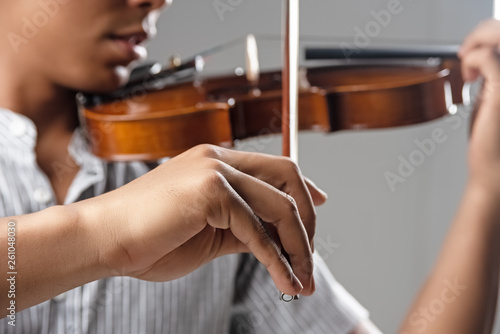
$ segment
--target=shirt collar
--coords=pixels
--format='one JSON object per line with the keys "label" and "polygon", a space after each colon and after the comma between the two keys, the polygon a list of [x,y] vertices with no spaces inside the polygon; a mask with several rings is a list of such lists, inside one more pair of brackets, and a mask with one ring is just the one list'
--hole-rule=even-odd
{"label": "shirt collar", "polygon": [[27,117],[4,108],[0,108],[0,146],[6,146],[12,149],[17,149],[26,152],[33,152],[37,141],[37,132],[35,124]]}
{"label": "shirt collar", "polygon": [[[84,190],[103,180],[106,167],[106,162],[93,155],[90,151],[83,132],[79,127],[74,132],[68,147],[68,152],[80,169],[68,191],[65,204],[76,201]],[[13,157],[18,156],[29,163],[36,163],[35,150],[37,139],[37,132],[35,124],[27,117],[4,108],[0,108],[0,148],[5,148],[9,150],[13,150],[20,151],[20,154],[10,156]],[[71,168],[71,166],[58,166],[60,170],[59,172],[64,173],[67,168]]]}
{"label": "shirt collar", "polygon": [[80,169],[68,191],[65,201],[65,204],[71,203],[77,201],[83,190],[95,185],[104,179],[105,177],[106,162],[92,154],[89,149],[87,140],[85,139],[84,132],[79,128],[77,128],[74,133],[68,148],[69,153]]}

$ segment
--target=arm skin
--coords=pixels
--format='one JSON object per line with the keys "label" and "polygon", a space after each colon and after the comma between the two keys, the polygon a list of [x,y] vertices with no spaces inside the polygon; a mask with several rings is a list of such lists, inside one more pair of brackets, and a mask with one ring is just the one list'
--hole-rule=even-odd
{"label": "arm skin", "polygon": [[500,258],[500,92],[500,59],[498,54],[500,39],[500,21],[491,20],[483,23],[466,38],[459,55],[462,60],[464,80],[471,81],[482,75],[485,81],[480,109],[473,128],[469,150],[469,180],[462,202],[434,269],[410,310],[401,330],[402,334],[414,334],[418,333],[435,334],[451,333],[456,334],[480,334],[491,333],[496,309],[499,280]]}
{"label": "arm skin", "polygon": [[16,221],[15,260],[15,269],[17,273],[15,280],[15,305],[17,313],[21,310],[49,299],[68,290],[98,279],[111,276],[110,270],[103,265],[99,258],[99,246],[92,234],[100,231],[92,231],[78,219],[78,214],[74,206],[55,206],[37,213],[0,220],[0,244],[1,248],[0,265],[2,278],[0,285],[1,296],[0,301],[0,317],[5,317],[10,298],[7,298],[9,288],[5,276],[8,271],[7,260],[7,222]]}
{"label": "arm skin", "polygon": [[478,186],[471,182],[467,187],[461,206],[443,248],[434,270],[415,301],[402,327],[401,334],[432,333],[476,334],[491,333],[495,311],[499,280],[500,208],[498,204],[500,197],[500,192],[495,193]]}
{"label": "arm skin", "polygon": [[[0,219],[0,272],[3,277],[7,274],[8,221],[16,220],[16,312],[35,305],[73,288],[98,279],[114,276],[128,276],[150,281],[168,281],[181,277],[219,256],[237,252],[252,252],[266,266],[279,290],[291,295],[301,293],[308,296],[314,292],[314,283],[311,245],[316,221],[314,206],[324,203],[327,196],[299,172],[299,168],[288,159],[261,154],[232,151],[208,145],[202,145],[172,159],[143,176],[120,188],[95,198],[66,206],[57,206],[32,214]],[[8,282],[2,278],[0,282],[0,317],[6,317]],[[273,229],[278,240],[272,239],[263,226],[263,222]],[[291,265],[281,253],[282,246],[289,255]]]}

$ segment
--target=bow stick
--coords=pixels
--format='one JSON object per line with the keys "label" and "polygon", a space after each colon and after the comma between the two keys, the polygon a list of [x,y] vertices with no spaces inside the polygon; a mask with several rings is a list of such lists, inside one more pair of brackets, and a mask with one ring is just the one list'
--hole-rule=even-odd
{"label": "bow stick", "polygon": [[284,64],[282,74],[282,89],[283,93],[282,110],[283,151],[283,155],[291,158],[296,164],[298,161],[298,69],[299,47],[299,0],[284,0]]}
{"label": "bow stick", "polygon": [[[284,27],[283,31],[284,35],[284,64],[282,72],[282,135],[283,133],[282,155],[289,157],[296,163],[298,163],[298,68],[299,46],[299,0],[284,0],[284,9],[283,14]],[[290,296],[280,292],[280,299],[285,302],[289,302],[298,299],[298,296]],[[288,258],[287,254],[283,254]]]}

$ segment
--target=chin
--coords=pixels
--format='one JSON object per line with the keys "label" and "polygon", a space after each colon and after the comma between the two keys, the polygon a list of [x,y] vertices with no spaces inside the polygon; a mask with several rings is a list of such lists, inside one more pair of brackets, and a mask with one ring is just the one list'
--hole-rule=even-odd
{"label": "chin", "polygon": [[127,83],[130,75],[130,71],[127,67],[123,66],[116,66],[111,69],[106,71],[102,71],[97,75],[91,78],[88,78],[85,83],[77,86],[76,90],[86,93],[103,94],[110,93],[118,89]]}

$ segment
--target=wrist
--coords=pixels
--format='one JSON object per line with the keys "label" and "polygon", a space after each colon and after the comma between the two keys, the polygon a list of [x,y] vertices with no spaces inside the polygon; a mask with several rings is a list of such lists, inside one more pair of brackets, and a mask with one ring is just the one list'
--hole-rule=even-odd
{"label": "wrist", "polygon": [[120,213],[124,211],[122,202],[114,200],[108,193],[97,197],[73,204],[72,205],[78,216],[82,228],[89,237],[89,242],[94,250],[94,253],[97,257],[95,261],[98,268],[106,277],[117,276],[128,276],[127,268],[130,266],[130,258],[125,245],[129,243],[129,239],[125,238],[127,234],[126,230],[127,222],[120,218]]}
{"label": "wrist", "polygon": [[88,258],[93,270],[100,279],[117,275],[111,266],[110,256],[113,243],[109,241],[114,239],[114,233],[110,230],[110,226],[104,217],[108,217],[98,201],[86,200],[81,202],[76,203],[65,206],[68,212],[73,215],[81,235],[81,237],[88,250]]}

